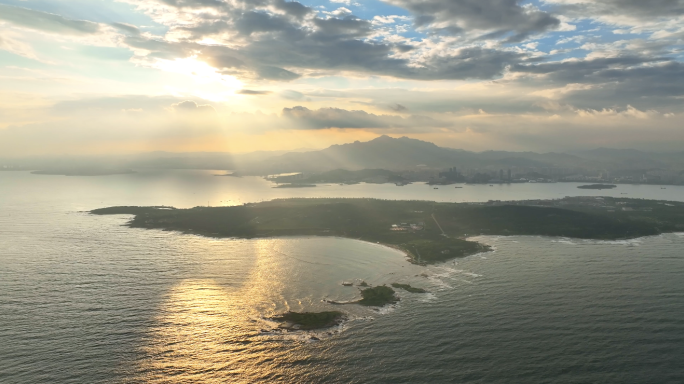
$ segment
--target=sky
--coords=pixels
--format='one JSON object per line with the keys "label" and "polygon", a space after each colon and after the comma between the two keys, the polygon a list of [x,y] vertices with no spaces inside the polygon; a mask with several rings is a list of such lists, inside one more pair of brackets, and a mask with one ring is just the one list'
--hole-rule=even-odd
{"label": "sky", "polygon": [[0,156],[119,154],[155,151],[190,152],[200,151],[241,153],[259,150],[289,150],[368,140],[384,134],[428,140],[442,146],[476,151],[493,150],[550,152],[606,147],[664,151],[684,149],[684,0],[300,0],[0,0]]}

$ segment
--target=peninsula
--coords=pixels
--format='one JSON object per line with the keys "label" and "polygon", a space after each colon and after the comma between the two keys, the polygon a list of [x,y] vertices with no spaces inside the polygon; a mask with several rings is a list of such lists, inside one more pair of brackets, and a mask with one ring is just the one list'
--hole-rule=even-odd
{"label": "peninsula", "polygon": [[423,201],[391,201],[371,199],[286,199],[229,207],[199,207],[188,209],[177,209],[166,207],[115,207],[92,210],[91,214],[102,215],[126,214],[134,216],[126,225],[135,228],[159,229],[213,237],[253,238],[296,236],[317,236],[342,237],[382,244],[405,252],[412,263],[424,265],[488,251],[489,247],[466,238],[478,235],[535,235],[607,240],[633,238],[669,232],[684,231],[684,203],[632,199],[589,197],[569,197],[564,199],[505,202],[497,201],[486,203],[439,203]]}

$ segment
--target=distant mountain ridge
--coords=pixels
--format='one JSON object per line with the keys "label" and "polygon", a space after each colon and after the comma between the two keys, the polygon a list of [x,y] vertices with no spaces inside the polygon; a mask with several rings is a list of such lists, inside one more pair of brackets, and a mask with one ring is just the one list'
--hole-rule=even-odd
{"label": "distant mountain ridge", "polygon": [[508,167],[512,166],[531,167],[557,167],[570,165],[574,167],[586,166],[586,160],[574,155],[557,153],[538,154],[531,152],[520,153],[499,151],[490,151],[479,153],[458,149],[440,147],[433,143],[405,137],[395,138],[384,135],[367,142],[358,142],[332,146],[319,151],[285,154],[266,159],[249,165],[242,171],[258,174],[270,173],[274,174],[292,172],[322,172],[337,169],[359,170],[364,169],[384,169],[396,171],[423,169],[438,169],[454,167]]}
{"label": "distant mountain ridge", "polygon": [[592,174],[604,171],[640,173],[664,171],[678,173],[684,171],[684,152],[660,153],[646,152],[633,149],[616,149],[604,148],[566,153],[544,153],[497,151],[471,152],[466,150],[441,147],[433,143],[406,137],[394,138],[384,135],[366,142],[356,141],[352,143],[331,146],[321,150],[263,151],[241,154],[214,152],[183,153],[153,152],[133,155],[89,157],[51,157],[0,160],[0,170],[6,164],[16,169],[40,170],[57,167],[65,169],[87,166],[95,168],[139,169],[150,168],[173,169],[211,169],[235,170],[244,175],[268,175],[297,172],[318,173],[341,169],[355,171],[366,169],[404,171],[442,170],[455,167],[461,170],[475,170],[498,171],[502,169],[519,169],[538,170],[563,169],[567,172],[586,171]]}

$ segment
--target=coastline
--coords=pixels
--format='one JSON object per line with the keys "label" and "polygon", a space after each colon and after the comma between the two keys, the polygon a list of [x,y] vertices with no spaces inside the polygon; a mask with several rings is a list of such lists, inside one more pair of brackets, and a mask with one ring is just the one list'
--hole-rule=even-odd
{"label": "coastline", "polygon": [[[159,229],[216,238],[267,238],[301,236],[336,237],[359,240],[400,251],[412,264],[425,265],[465,257],[492,250],[487,244],[466,240],[474,235],[523,236],[541,236],[614,241],[672,232],[681,232],[684,227],[684,204],[634,199],[596,198],[569,198],[564,200],[532,201],[529,205],[518,202],[494,202],[490,204],[441,203],[417,201],[395,201],[364,199],[287,199],[228,207],[198,207],[187,209],[161,209],[153,207],[113,207],[91,210],[90,214],[103,215],[134,214],[134,217],[125,224],[131,228]],[[433,223],[436,214],[440,222]]]}

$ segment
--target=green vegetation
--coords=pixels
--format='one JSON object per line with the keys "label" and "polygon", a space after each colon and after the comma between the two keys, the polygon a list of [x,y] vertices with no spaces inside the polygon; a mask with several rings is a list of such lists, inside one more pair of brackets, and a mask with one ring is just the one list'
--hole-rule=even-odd
{"label": "green vegetation", "polygon": [[284,323],[289,323],[284,327],[287,328],[305,330],[311,330],[331,327],[339,324],[344,319],[344,315],[342,312],[334,311],[328,312],[303,312],[305,313],[289,312],[285,313],[279,316],[274,317],[273,320]]}
{"label": "green vegetation", "polygon": [[616,185],[610,184],[593,184],[589,185],[585,185],[579,186],[576,188],[583,189],[596,189],[600,190],[607,189],[612,189],[617,187]]}
{"label": "green vegetation", "polygon": [[391,283],[392,287],[405,290],[411,293],[429,293],[425,289],[413,287],[409,284],[407,284]]}
{"label": "green vegetation", "polygon": [[[612,198],[568,198],[560,200],[509,202],[494,202],[486,204],[440,203],[420,201],[389,201],[370,199],[288,199],[230,207],[198,207],[190,209],[175,209],[167,207],[116,207],[93,210],[94,215],[129,214],[134,216],[128,225],[135,228],[161,229],[214,237],[255,238],[293,236],[336,236],[383,244],[406,252],[412,263],[429,264],[488,251],[489,247],[473,241],[464,240],[466,236],[483,235],[535,235],[569,237],[589,239],[620,239],[654,235],[666,232],[684,231],[684,203]],[[437,224],[442,226],[444,235]]]}
{"label": "green vegetation", "polygon": [[362,299],[356,303],[366,306],[375,306],[379,307],[383,306],[387,304],[391,304],[396,303],[399,299],[395,295],[395,291],[391,288],[384,285],[365,289],[361,291]]}

